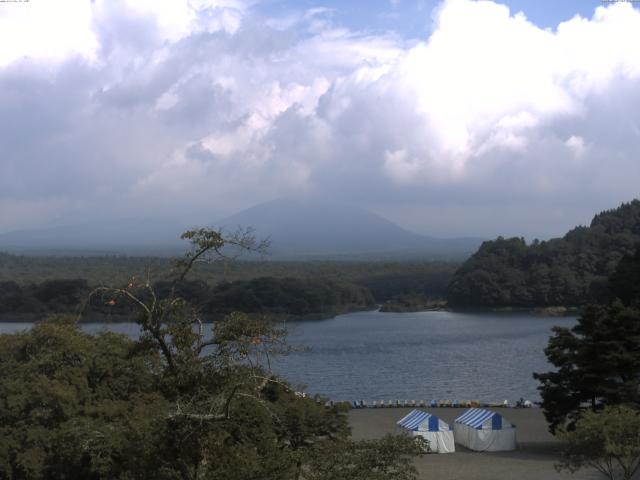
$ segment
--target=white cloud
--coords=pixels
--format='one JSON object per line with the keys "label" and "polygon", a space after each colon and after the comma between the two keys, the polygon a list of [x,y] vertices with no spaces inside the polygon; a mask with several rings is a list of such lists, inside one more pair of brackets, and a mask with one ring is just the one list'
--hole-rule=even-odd
{"label": "white cloud", "polygon": [[[466,164],[500,149],[522,151],[530,146],[531,140],[542,127],[560,118],[584,115],[587,102],[592,95],[606,95],[620,80],[640,78],[640,57],[633,54],[631,45],[640,41],[640,13],[627,4],[598,8],[592,21],[577,17],[560,25],[556,34],[532,25],[522,14],[511,15],[507,7],[486,1],[451,0],[444,3],[435,18],[434,32],[428,41],[409,50],[392,70],[393,84],[401,86],[403,95],[409,95],[415,99],[416,108],[428,122],[436,144],[426,151],[412,150],[411,155],[421,160],[424,169],[449,168],[453,174],[464,174]],[[433,158],[449,158],[446,164]]]}
{"label": "white cloud", "polygon": [[407,150],[401,149],[391,152],[385,152],[384,168],[393,179],[402,182],[408,182],[413,180],[416,175],[420,173],[420,165],[412,159],[408,158]]}
{"label": "white cloud", "polygon": [[542,202],[564,202],[569,195],[588,195],[604,207],[636,194],[634,176],[640,173],[635,151],[640,137],[640,58],[634,49],[640,42],[640,12],[625,2],[596,9],[591,19],[576,17],[551,30],[541,29],[505,6],[489,1],[445,0],[433,15],[432,35],[420,42],[406,41],[397,34],[371,35],[340,28],[332,10],[293,11],[274,20],[258,15],[250,2],[227,0],[112,0],[54,2],[34,0],[26,4],[5,4],[0,9],[0,119],[11,125],[0,134],[6,153],[0,165],[0,186],[8,197],[0,201],[0,209],[30,192],[27,214],[39,222],[36,210],[54,197],[61,211],[82,202],[90,208],[150,210],[171,204],[177,209],[210,203],[233,209],[278,196],[302,192],[346,198],[367,204],[432,205],[439,204],[498,205],[507,199],[533,207]]}
{"label": "white cloud", "polygon": [[29,59],[37,61],[56,62],[62,61],[72,55],[78,55],[92,61],[99,46],[94,33],[91,28],[92,10],[90,2],[83,0],[69,0],[62,2],[43,0],[32,0],[27,3],[2,3],[0,10],[0,68],[22,59]]}
{"label": "white cloud", "polygon": [[565,144],[570,150],[574,157],[574,158],[579,159],[584,156],[587,150],[583,137],[573,135],[568,138]]}

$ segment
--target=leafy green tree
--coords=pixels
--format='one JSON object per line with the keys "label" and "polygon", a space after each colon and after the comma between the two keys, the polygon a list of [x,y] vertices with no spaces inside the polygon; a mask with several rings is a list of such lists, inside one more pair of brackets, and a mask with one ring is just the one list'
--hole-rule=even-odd
{"label": "leafy green tree", "polygon": [[[349,429],[342,407],[325,407],[323,400],[306,398],[270,371],[271,356],[287,352],[286,332],[266,322],[236,312],[213,324],[204,324],[198,309],[179,296],[179,286],[197,262],[235,255],[238,249],[259,250],[264,247],[245,231],[227,238],[217,231],[202,229],[184,233],[183,238],[190,240],[192,249],[176,266],[173,282],[160,297],[148,280],[127,283],[123,288],[99,287],[92,295],[116,304],[125,302],[135,308],[142,334],[138,342],[121,335],[102,333],[94,337],[82,332],[76,323],[58,318],[37,325],[29,332],[0,336],[0,478],[12,480],[41,479],[157,479],[162,480],[239,479],[316,479],[319,468],[328,479],[361,478],[364,470],[372,473],[370,478],[415,479],[410,457],[420,451],[408,437],[389,437],[378,442],[354,442],[349,439]],[[330,462],[325,454],[335,454]]]}
{"label": "leafy green tree", "polygon": [[304,478],[310,480],[410,480],[415,478],[416,470],[411,461],[412,457],[425,451],[425,445],[418,439],[407,436],[398,437],[386,436],[379,440],[359,441],[349,441],[338,443],[326,443],[315,449],[306,470]]}
{"label": "leafy green tree", "polygon": [[599,412],[587,412],[576,424],[574,430],[568,431],[563,429],[558,433],[563,442],[562,461],[555,467],[560,470],[566,469],[573,473],[581,469],[592,468],[597,470],[611,480],[630,480],[638,469],[640,465],[640,414],[638,410],[623,406],[610,406]]}
{"label": "leafy green tree", "polygon": [[105,478],[128,478],[123,472],[143,479],[144,455],[132,455],[132,451],[142,453],[149,443],[157,413],[167,409],[166,401],[155,387],[155,373],[160,360],[155,351],[136,344],[125,336],[106,332],[91,336],[80,331],[74,321],[59,316],[37,324],[28,332],[0,336],[0,478],[16,480],[28,479]]}

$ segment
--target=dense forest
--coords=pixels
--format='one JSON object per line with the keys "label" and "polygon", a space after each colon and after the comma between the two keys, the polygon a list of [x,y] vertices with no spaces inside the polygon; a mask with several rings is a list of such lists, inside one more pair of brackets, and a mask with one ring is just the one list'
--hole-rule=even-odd
{"label": "dense forest", "polygon": [[[222,282],[231,282],[262,277],[314,279],[318,278],[358,284],[369,288],[377,301],[381,303],[396,295],[411,293],[420,293],[432,297],[444,297],[447,286],[460,263],[453,262],[417,261],[261,261],[240,259],[232,262],[219,262],[211,264],[196,264],[191,278],[204,281],[212,286]],[[173,264],[171,259],[162,257],[106,256],[83,257],[63,256],[36,256],[16,255],[0,252],[0,281],[13,281],[23,286],[50,280],[83,278],[91,285],[105,284],[112,285],[127,283],[132,278],[151,278],[155,281],[166,280],[171,274]]]}
{"label": "dense forest", "polygon": [[[227,314],[237,311],[274,315],[291,315],[300,317],[317,314],[335,314],[347,311],[372,308],[375,303],[370,291],[364,287],[348,283],[322,279],[305,279],[261,277],[252,280],[221,283],[212,288],[202,281],[183,282],[176,288],[179,295],[200,308],[204,313],[215,316]],[[165,282],[156,287],[161,292],[170,289],[170,282]]]}
{"label": "dense forest", "polygon": [[608,298],[607,278],[614,272],[621,258],[634,252],[636,246],[640,244],[640,200],[634,200],[615,209],[596,214],[589,227],[580,226],[568,232],[564,237],[527,244],[523,238],[498,239],[483,243],[479,250],[455,273],[447,294],[448,304],[454,307],[507,307],[581,306],[591,302],[602,302]]}
{"label": "dense forest", "polygon": [[[254,261],[239,261],[194,265],[192,279],[177,286],[181,295],[197,306],[207,316],[215,317],[235,310],[249,313],[280,314],[299,316],[325,315],[371,307],[375,303],[382,303],[409,295],[424,299],[442,299],[458,264],[438,262],[352,262],[326,261],[304,262]],[[116,286],[149,279],[159,292],[166,294],[174,264],[169,259],[150,257],[42,257],[19,256],[0,253],[0,316],[6,319],[38,318],[49,313],[77,313],[95,286],[105,285]],[[128,314],[129,306],[107,304],[95,298],[91,303],[91,313],[115,317]]]}
{"label": "dense forest", "polygon": [[[229,313],[236,311],[252,314],[304,317],[312,315],[325,315],[370,308],[376,304],[368,288],[353,284],[323,279],[304,279],[261,277],[247,281],[224,282],[212,287],[200,280],[184,280],[177,283],[162,281],[153,285],[153,291],[160,298],[167,298],[174,291],[197,308],[204,317],[210,319],[220,318]],[[22,286],[14,282],[0,282],[0,315],[10,319],[14,315],[16,320],[37,318],[56,313],[82,313],[86,320],[96,319],[97,315],[114,319],[129,318],[135,307],[131,302],[106,297],[99,292],[91,296],[93,289],[84,279],[68,280],[48,280],[41,283]]]}

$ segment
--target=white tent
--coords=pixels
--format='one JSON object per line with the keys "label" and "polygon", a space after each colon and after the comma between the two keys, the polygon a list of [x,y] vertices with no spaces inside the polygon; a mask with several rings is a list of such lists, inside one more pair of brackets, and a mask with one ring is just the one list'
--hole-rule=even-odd
{"label": "white tent", "polygon": [[507,421],[499,414],[492,411],[477,408],[473,408],[468,410],[455,420],[454,427],[454,431],[455,441],[461,445],[476,451],[503,451],[516,449],[516,427]]}
{"label": "white tent", "polygon": [[444,453],[451,453],[455,451],[454,437],[451,428],[448,424],[437,417],[426,412],[414,409],[406,416],[397,422],[398,425],[410,431],[413,436],[420,436],[429,441],[429,449],[431,452]]}

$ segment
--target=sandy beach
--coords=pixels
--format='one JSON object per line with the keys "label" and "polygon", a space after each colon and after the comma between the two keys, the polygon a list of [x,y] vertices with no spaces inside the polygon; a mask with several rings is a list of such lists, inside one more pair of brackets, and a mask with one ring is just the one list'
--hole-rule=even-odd
{"label": "sandy beach", "polygon": [[[468,450],[456,444],[456,452],[452,454],[434,454],[424,455],[416,460],[420,479],[455,480],[459,479],[470,480],[547,480],[564,479],[594,480],[604,478],[595,471],[585,471],[572,475],[567,472],[558,473],[553,466],[558,460],[558,452],[559,442],[549,433],[541,410],[537,408],[528,409],[495,409],[517,427],[518,450],[509,452],[479,453]],[[353,410],[349,413],[354,439],[371,439],[378,438],[388,433],[399,433],[402,431],[395,423],[412,409],[408,408],[396,408],[374,409]],[[460,408],[424,408],[424,410],[436,415],[450,424],[467,409]]]}

